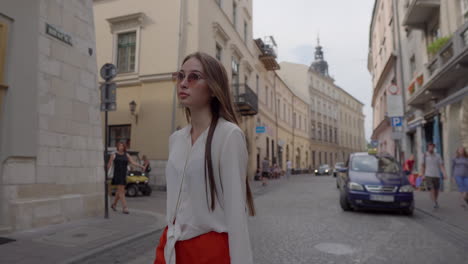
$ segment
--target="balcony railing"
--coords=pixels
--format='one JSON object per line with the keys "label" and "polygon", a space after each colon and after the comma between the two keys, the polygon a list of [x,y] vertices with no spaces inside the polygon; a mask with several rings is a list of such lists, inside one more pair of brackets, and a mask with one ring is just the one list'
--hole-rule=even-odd
{"label": "balcony railing", "polygon": [[254,40],[261,51],[259,58],[262,62],[267,70],[276,70],[280,69],[280,67],[276,60],[277,56],[277,46],[275,41],[273,37],[269,36],[270,37],[265,37],[264,40],[260,39],[261,38]]}
{"label": "balcony railing", "polygon": [[411,0],[408,6],[404,19],[403,24],[406,26],[418,29],[424,29],[427,22],[430,21],[433,15],[437,14],[436,11],[438,11],[440,7],[440,0]]}
{"label": "balcony railing", "polygon": [[245,116],[252,115],[256,115],[258,112],[258,98],[251,88],[246,84],[233,84],[233,92],[234,102],[240,114]]}
{"label": "balcony railing", "polygon": [[[457,81],[468,76],[468,22],[460,27],[440,50],[432,56],[432,59],[427,64],[423,73],[423,81],[419,82],[420,89],[417,89],[410,94],[409,103],[413,105],[423,104],[431,96],[438,94],[445,94],[447,89],[455,85]],[[426,91],[431,91],[432,93]]]}

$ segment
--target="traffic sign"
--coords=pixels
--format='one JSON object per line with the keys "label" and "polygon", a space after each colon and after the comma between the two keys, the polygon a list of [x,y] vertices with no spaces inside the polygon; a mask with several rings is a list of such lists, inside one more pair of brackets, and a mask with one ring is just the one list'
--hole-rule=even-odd
{"label": "traffic sign", "polygon": [[259,134],[266,133],[266,127],[264,126],[257,126],[256,129],[256,133]]}
{"label": "traffic sign", "polygon": [[101,94],[101,103],[115,103],[116,101],[116,84],[113,82],[105,82],[100,86]]}
{"label": "traffic sign", "polygon": [[108,81],[112,80],[117,74],[117,69],[115,65],[110,63],[106,63],[101,67],[100,72],[101,77],[105,80]]}
{"label": "traffic sign", "polygon": [[403,118],[401,116],[399,117],[391,117],[391,126],[394,127],[401,127],[403,122]]}

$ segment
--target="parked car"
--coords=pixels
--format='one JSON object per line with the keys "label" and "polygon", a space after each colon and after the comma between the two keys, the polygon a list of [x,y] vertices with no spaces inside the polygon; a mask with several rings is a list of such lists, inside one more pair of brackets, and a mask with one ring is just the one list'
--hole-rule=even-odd
{"label": "parked car", "polygon": [[413,189],[397,161],[391,156],[386,154],[376,155],[371,155],[367,153],[354,153],[349,156],[346,168],[342,169],[343,173],[338,173],[337,184],[340,191],[340,196],[339,201],[342,208],[345,211],[356,209],[366,209],[389,210],[400,211],[407,215],[412,215],[414,210],[414,204]]}
{"label": "parked car", "polygon": [[336,163],[335,164],[335,165],[333,169],[333,176],[336,177],[338,172],[339,172],[340,169],[344,167],[344,162],[338,162]]}
{"label": "parked car", "polygon": [[323,164],[319,166],[319,168],[314,171],[314,173],[316,176],[321,175],[329,175],[333,172],[332,171],[328,164]]}

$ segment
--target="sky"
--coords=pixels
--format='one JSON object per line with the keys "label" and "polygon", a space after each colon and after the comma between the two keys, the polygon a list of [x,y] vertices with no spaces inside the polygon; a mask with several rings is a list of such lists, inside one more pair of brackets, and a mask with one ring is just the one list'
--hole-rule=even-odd
{"label": "sky", "polygon": [[320,39],[320,43],[323,47],[324,57],[328,62],[330,75],[335,79],[335,83],[360,101],[365,104],[363,112],[366,117],[365,124],[366,139],[369,140],[372,133],[372,109],[370,105],[372,93],[371,76],[367,68],[367,61],[369,42],[369,31],[374,0],[253,0],[253,32],[254,38],[258,38],[272,35],[278,46],[278,62],[285,61],[309,65],[314,59],[314,53],[318,35]]}

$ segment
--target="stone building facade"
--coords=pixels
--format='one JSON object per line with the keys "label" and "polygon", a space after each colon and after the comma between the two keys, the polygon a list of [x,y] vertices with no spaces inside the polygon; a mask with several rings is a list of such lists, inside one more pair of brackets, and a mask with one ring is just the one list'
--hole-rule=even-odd
{"label": "stone building facade", "polygon": [[27,1],[23,0],[13,1],[2,0],[0,12],[0,188],[0,232],[5,232],[32,228],[97,215],[103,211],[104,188],[103,153],[99,104],[99,94],[96,75],[97,71],[92,1]]}

